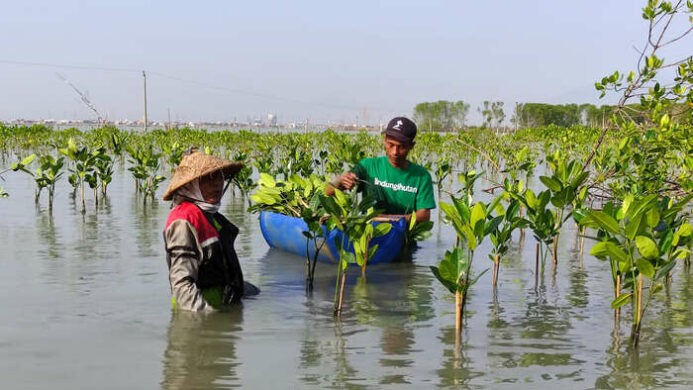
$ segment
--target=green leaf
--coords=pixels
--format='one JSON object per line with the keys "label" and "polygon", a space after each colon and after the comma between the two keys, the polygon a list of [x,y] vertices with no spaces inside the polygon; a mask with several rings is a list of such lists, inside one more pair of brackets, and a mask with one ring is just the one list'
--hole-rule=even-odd
{"label": "green leaf", "polygon": [[670,249],[671,248],[674,237],[674,233],[671,229],[667,229],[666,231],[660,240],[659,247],[659,251],[662,255],[663,254],[667,253]]}
{"label": "green leaf", "polygon": [[638,235],[635,239],[636,246],[641,255],[645,258],[650,260],[659,259],[659,252],[656,244],[653,240],[646,236]]}
{"label": "green leaf", "polygon": [[681,237],[686,237],[691,236],[692,233],[693,235],[693,224],[685,222],[678,228],[674,234],[673,240],[672,241],[672,245],[677,246],[679,241]]}
{"label": "green leaf", "polygon": [[36,157],[36,154],[32,154],[21,160],[21,165],[24,166],[28,165],[32,163]]}
{"label": "green leaf", "polygon": [[658,209],[654,208],[653,208],[649,210],[648,210],[646,214],[647,225],[650,227],[655,227],[659,224],[660,218],[660,214]]}
{"label": "green leaf", "polygon": [[670,261],[663,266],[658,268],[656,274],[654,278],[654,280],[659,280],[665,276],[667,274],[675,267],[676,263],[676,261]]}
{"label": "green leaf", "polygon": [[474,227],[475,226],[476,226],[479,221],[481,221],[485,220],[486,216],[486,212],[484,206],[481,202],[477,202],[472,208],[471,212],[470,221],[470,225]]}
{"label": "green leaf", "polygon": [[616,309],[621,307],[628,303],[632,297],[632,293],[627,293],[619,295],[616,299],[612,300],[611,307],[612,309]]}
{"label": "green leaf", "polygon": [[549,189],[554,192],[559,192],[562,188],[561,182],[558,180],[554,178],[546,176],[540,176],[540,181]]}
{"label": "green leaf", "polygon": [[375,228],[373,236],[374,238],[377,237],[383,236],[387,234],[391,231],[393,225],[389,223],[380,223],[375,226]]}
{"label": "green leaf", "polygon": [[640,273],[650,278],[654,277],[655,271],[654,267],[651,262],[646,259],[642,258],[636,260],[636,266]]}
{"label": "green leaf", "polygon": [[620,234],[620,228],[618,222],[614,218],[607,214],[602,211],[594,210],[590,210],[588,213],[589,217],[602,229],[607,231],[615,235]]}
{"label": "green leaf", "polygon": [[639,213],[628,221],[625,227],[625,235],[628,240],[633,240],[636,236],[641,230],[641,225],[643,218],[643,214]]}
{"label": "green leaf", "polygon": [[452,282],[442,275],[439,268],[434,266],[429,267],[434,275],[441,283],[445,287],[452,293],[455,294],[457,289],[457,287],[456,283]]}

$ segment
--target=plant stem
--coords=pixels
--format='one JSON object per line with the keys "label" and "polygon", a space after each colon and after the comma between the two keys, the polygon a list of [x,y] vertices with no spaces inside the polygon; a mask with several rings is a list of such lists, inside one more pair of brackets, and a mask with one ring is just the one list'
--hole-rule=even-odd
{"label": "plant stem", "polygon": [[[621,277],[620,272],[617,272],[616,276],[615,287],[615,298],[618,298],[621,294]],[[620,320],[620,308],[616,308],[615,310],[614,317],[615,315],[615,320],[618,321]]]}
{"label": "plant stem", "polygon": [[634,320],[631,337],[631,343],[634,348],[638,346],[642,317],[642,300],[643,278],[641,273],[637,277],[637,284],[635,300]]}
{"label": "plant stem", "polygon": [[494,265],[492,283],[494,290],[495,290],[497,286],[497,282],[499,274],[500,259],[498,254],[497,253],[494,257]]}
{"label": "plant stem", "polygon": [[343,302],[345,286],[346,282],[346,272],[342,272],[340,284],[340,289],[339,294],[338,305],[334,314],[338,317],[342,316],[341,315]]}
{"label": "plant stem", "polygon": [[458,335],[461,333],[462,324],[463,306],[463,296],[461,291],[456,291],[455,297],[456,299],[456,331]]}
{"label": "plant stem", "polygon": [[539,263],[540,249],[540,243],[538,242],[536,243],[535,258],[535,289],[538,288]]}

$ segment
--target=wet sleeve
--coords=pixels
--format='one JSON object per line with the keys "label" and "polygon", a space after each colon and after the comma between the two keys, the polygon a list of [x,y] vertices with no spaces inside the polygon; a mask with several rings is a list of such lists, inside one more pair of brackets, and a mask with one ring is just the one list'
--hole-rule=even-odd
{"label": "wet sleeve", "polygon": [[195,283],[198,276],[198,272],[202,257],[201,249],[198,244],[196,230],[186,220],[176,220],[169,225],[165,232],[165,239],[167,255],[169,260],[169,279],[173,295],[179,308],[184,310],[197,311],[203,311],[214,310],[212,306],[207,303]]}

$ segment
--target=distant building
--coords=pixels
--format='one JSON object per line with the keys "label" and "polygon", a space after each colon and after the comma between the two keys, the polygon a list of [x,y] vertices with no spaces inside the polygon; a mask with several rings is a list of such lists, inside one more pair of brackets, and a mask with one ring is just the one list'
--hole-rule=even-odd
{"label": "distant building", "polygon": [[270,127],[277,127],[277,118],[276,114],[269,113],[267,116],[267,126]]}

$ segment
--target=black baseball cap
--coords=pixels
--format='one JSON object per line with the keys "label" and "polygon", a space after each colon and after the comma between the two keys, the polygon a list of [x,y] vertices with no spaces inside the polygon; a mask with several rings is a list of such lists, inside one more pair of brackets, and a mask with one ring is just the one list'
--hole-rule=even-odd
{"label": "black baseball cap", "polygon": [[413,143],[417,132],[417,127],[415,123],[409,119],[405,117],[396,117],[391,119],[386,128],[384,134],[389,137],[393,138],[401,142],[410,144]]}

